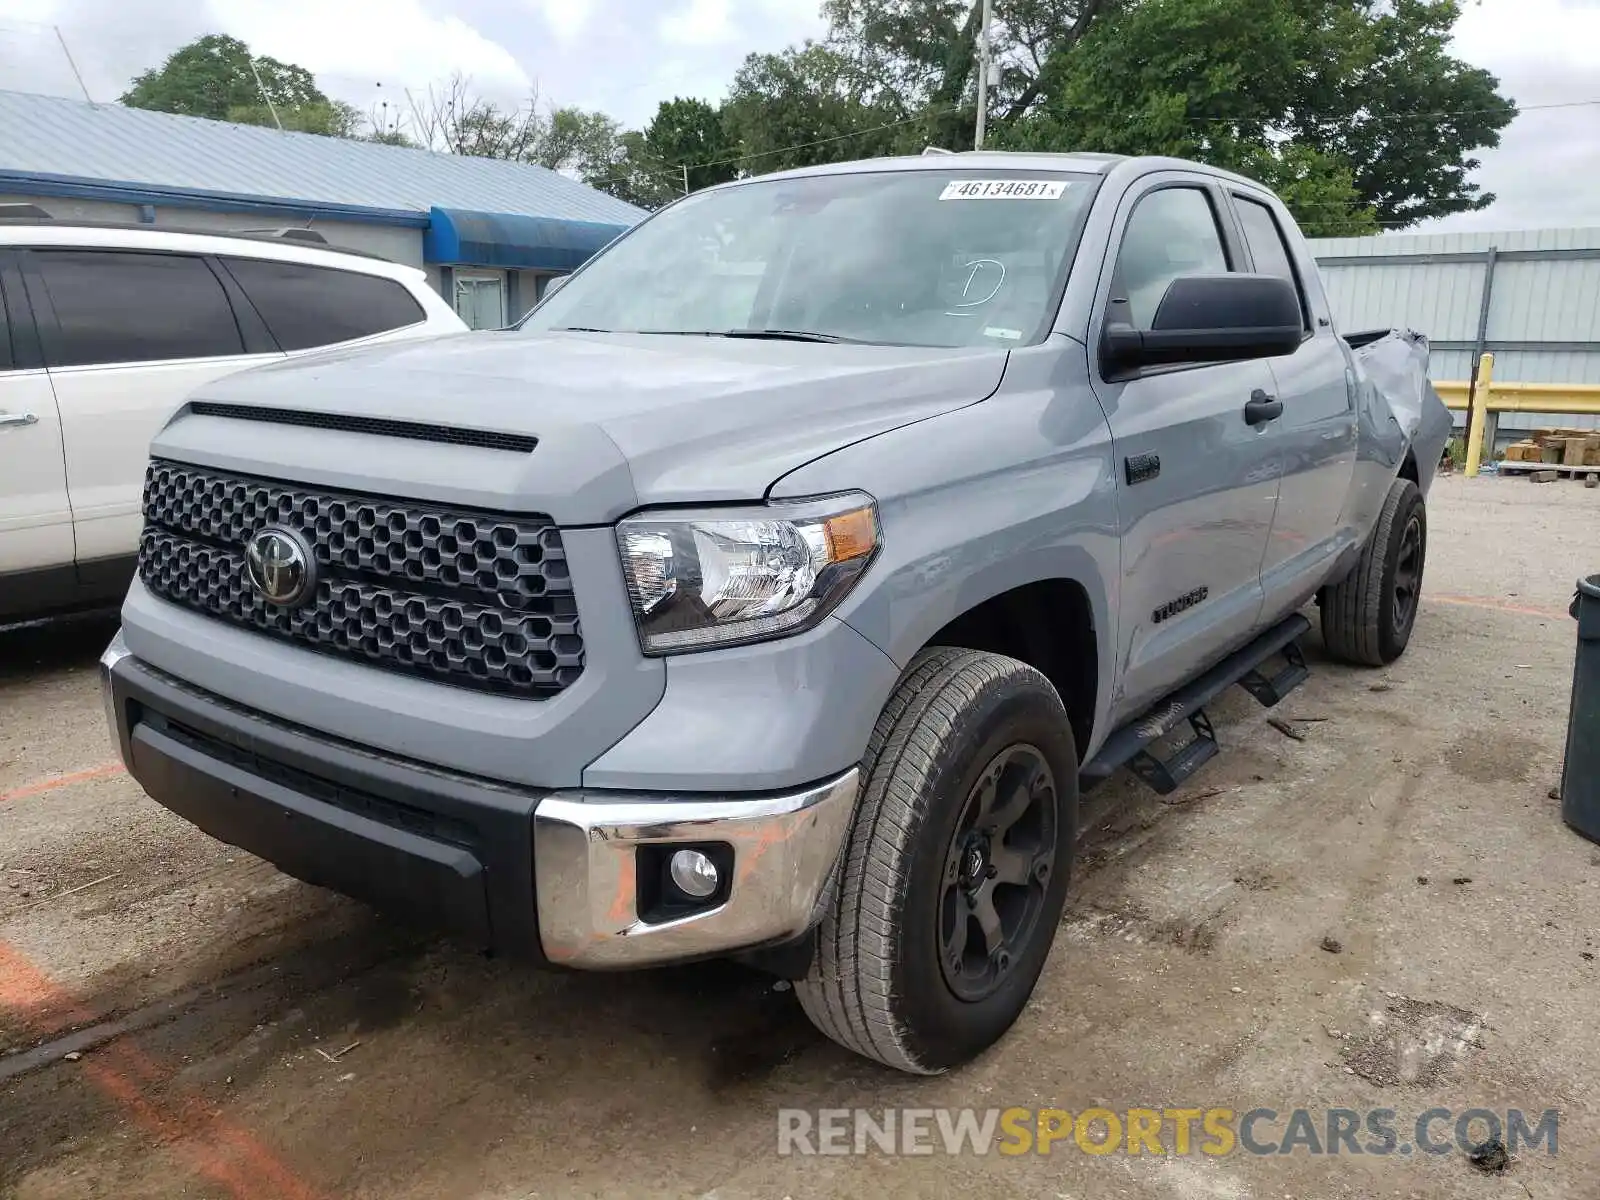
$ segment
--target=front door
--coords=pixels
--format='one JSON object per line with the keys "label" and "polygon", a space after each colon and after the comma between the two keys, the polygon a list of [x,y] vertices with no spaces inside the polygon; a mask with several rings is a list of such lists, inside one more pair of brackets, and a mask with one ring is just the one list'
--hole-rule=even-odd
{"label": "front door", "polygon": [[[1114,719],[1126,719],[1246,641],[1257,627],[1262,607],[1261,565],[1278,498],[1280,467],[1266,426],[1247,423],[1244,408],[1256,393],[1271,393],[1275,383],[1266,361],[1148,367],[1133,377],[1107,377],[1096,353],[1095,388],[1108,417],[1116,460],[1122,554],[1119,608],[1119,693],[1113,697]],[[1178,175],[1160,175],[1125,196],[1111,242],[1116,256],[1103,282],[1098,319],[1090,328],[1095,345],[1105,322],[1120,322],[1148,330],[1168,284],[1177,277],[1245,270],[1236,232],[1221,216],[1225,199],[1209,182]]]}
{"label": "front door", "polygon": [[9,585],[3,578],[52,569],[62,570],[62,581],[70,582],[74,558],[74,544],[59,414],[49,378],[40,361],[19,273],[11,257],[0,251],[0,617],[8,611],[7,595],[16,593],[9,611],[23,611],[28,602],[15,578]]}

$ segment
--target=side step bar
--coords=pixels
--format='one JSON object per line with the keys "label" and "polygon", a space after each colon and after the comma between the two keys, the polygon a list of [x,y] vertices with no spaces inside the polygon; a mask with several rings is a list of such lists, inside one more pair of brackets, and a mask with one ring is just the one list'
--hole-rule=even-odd
{"label": "side step bar", "polygon": [[[1150,709],[1143,716],[1116,731],[1080,772],[1080,790],[1087,791],[1125,765],[1159,794],[1169,794],[1219,751],[1205,705],[1236,682],[1265,706],[1271,707],[1307,678],[1308,671],[1297,640],[1311,629],[1307,618],[1296,613],[1265,632]],[[1194,736],[1168,759],[1158,759],[1149,749],[1187,719]],[[1275,654],[1282,654],[1288,665],[1270,678],[1258,668]]]}

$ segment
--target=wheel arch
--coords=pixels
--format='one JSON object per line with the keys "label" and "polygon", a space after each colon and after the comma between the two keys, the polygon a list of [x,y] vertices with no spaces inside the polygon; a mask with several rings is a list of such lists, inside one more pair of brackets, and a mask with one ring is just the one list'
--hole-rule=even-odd
{"label": "wheel arch", "polygon": [[1097,563],[1086,548],[1057,546],[1034,554],[1005,559],[924,596],[911,612],[903,602],[896,606],[889,656],[904,668],[925,647],[945,645],[1004,654],[1038,668],[1055,686],[1071,719],[1080,760],[1090,755],[1106,729],[1115,641],[1110,600]]}

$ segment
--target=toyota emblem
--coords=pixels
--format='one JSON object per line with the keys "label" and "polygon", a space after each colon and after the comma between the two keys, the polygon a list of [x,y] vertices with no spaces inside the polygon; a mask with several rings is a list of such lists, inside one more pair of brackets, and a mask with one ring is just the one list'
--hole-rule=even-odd
{"label": "toyota emblem", "polygon": [[269,603],[283,607],[293,606],[303,600],[310,592],[314,582],[314,560],[309,547],[296,532],[280,527],[268,527],[255,534],[246,546],[246,569],[249,580],[256,591]]}

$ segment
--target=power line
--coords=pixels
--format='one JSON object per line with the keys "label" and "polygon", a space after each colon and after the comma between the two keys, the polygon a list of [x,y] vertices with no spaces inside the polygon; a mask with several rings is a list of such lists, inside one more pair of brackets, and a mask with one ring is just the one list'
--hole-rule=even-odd
{"label": "power line", "polygon": [[[927,110],[911,117],[862,128],[816,140],[784,147],[731,156],[723,159],[696,163],[661,163],[663,167],[669,168],[674,172],[685,169],[692,171],[746,162],[819,146],[961,112],[961,108],[953,107],[941,110]],[[624,182],[632,176],[620,176],[615,178],[593,181],[588,186],[596,187],[615,182]],[[650,174],[654,172],[641,169],[641,173]]]}
{"label": "power line", "polygon": [[[1436,120],[1449,117],[1501,112],[1499,108],[1473,108],[1427,112],[1413,112],[1388,114],[1374,113],[1359,115],[1350,119],[1359,122],[1366,122],[1400,120]],[[1600,105],[1600,98],[1517,106],[1515,115],[1519,116],[1526,112]],[[1243,117],[1214,117],[1197,116],[1182,118],[1191,123],[1226,123],[1231,124],[1262,123],[1253,118]]]}

